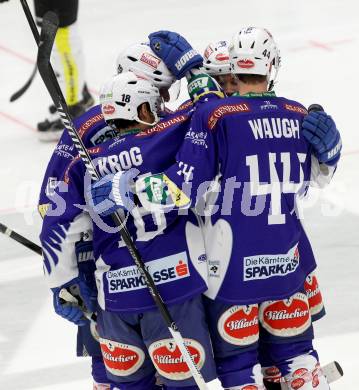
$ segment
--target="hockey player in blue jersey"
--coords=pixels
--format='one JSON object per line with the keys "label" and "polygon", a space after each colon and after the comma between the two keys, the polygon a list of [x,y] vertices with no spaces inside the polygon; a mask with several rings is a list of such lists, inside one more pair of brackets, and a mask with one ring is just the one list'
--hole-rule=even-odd
{"label": "hockey player in blue jersey", "polygon": [[[227,96],[238,95],[242,95],[239,86],[239,80],[236,75],[231,72],[228,44],[226,41],[217,41],[219,42],[209,44],[204,51],[204,70],[216,80],[225,92]],[[307,278],[304,284],[304,288],[307,295],[312,321],[320,320],[325,314],[325,309],[317,277],[313,271]],[[311,178],[311,185],[317,187],[323,187],[329,183],[335,170],[336,166],[328,166],[324,164],[319,164],[317,159],[313,155]],[[264,348],[260,348],[259,360],[261,364],[265,384],[267,388],[274,382],[278,382],[281,378],[281,374],[277,367],[275,367],[269,358],[264,344]],[[312,257],[313,264],[315,264],[315,259],[305,231],[303,232],[301,240],[306,242],[308,249],[305,254]]]}
{"label": "hockey player in blue jersey", "polygon": [[[203,104],[192,117],[191,128],[177,157],[177,163],[163,174],[157,174],[155,179],[164,181],[162,190],[155,188],[163,196],[154,198],[151,187],[143,185],[149,201],[173,206],[194,205],[198,188],[203,194],[209,185],[201,182],[219,178],[221,186],[214,199],[214,209],[204,228],[209,266],[209,294],[208,315],[219,376],[224,387],[242,389],[248,386],[263,389],[263,379],[258,362],[257,342],[260,334],[263,342],[267,344],[267,352],[280,370],[285,379],[286,388],[329,389],[328,384],[321,372],[316,353],[312,345],[313,334],[307,296],[304,292],[304,282],[313,265],[305,254],[308,249],[299,242],[303,231],[295,213],[297,196],[305,193],[311,176],[312,151],[320,162],[335,166],[340,156],[341,145],[340,136],[332,119],[323,113],[307,114],[305,108],[297,102],[277,97],[268,90],[278,69],[279,57],[273,38],[265,29],[247,28],[237,34],[231,45],[231,66],[240,79],[243,89],[248,88],[246,97],[235,97]],[[153,47],[158,49],[166,60],[169,68],[181,67],[181,54],[175,37],[166,31],[152,36]],[[126,175],[121,176],[122,187],[126,186]],[[184,183],[186,188],[180,193]]]}
{"label": "hockey player in blue jersey", "polygon": [[[74,260],[74,246],[82,232],[93,228],[93,244],[96,261],[96,280],[98,291],[98,328],[102,352],[109,378],[122,388],[155,389],[155,372],[158,372],[165,387],[171,389],[183,388],[196,389],[190,373],[160,316],[148,291],[128,251],[109,217],[99,220],[94,216],[94,225],[83,208],[86,185],[85,169],[80,160],[76,158],[70,162],[62,177],[67,185],[67,192],[61,192],[61,185],[54,189],[54,196],[47,197],[52,207],[60,195],[67,205],[62,214],[46,212],[40,239],[43,247],[46,276],[56,298],[62,288],[77,284],[86,305],[93,310],[92,294],[79,275],[77,264]],[[188,344],[190,350],[206,381],[213,380],[216,376],[207,326],[200,294],[206,290],[206,265],[202,235],[195,215],[190,212],[168,227],[163,213],[149,212],[138,206],[136,219],[128,215],[127,226],[163,297]],[[182,113],[169,115],[158,123],[159,91],[147,81],[136,77],[133,73],[123,73],[107,83],[101,94],[102,110],[110,126],[119,132],[119,137],[88,150],[97,161],[99,172],[103,175],[129,169],[133,167],[146,174],[170,165],[183,140],[189,116]],[[153,187],[157,184],[152,180]]]}
{"label": "hockey player in blue jersey", "polygon": [[[209,263],[216,267],[211,274],[214,300],[209,305],[209,315],[212,319],[212,338],[216,355],[220,358],[222,384],[228,387],[247,383],[232,383],[234,366],[238,370],[245,355],[243,370],[248,366],[248,362],[256,356],[251,347],[256,333],[248,331],[257,328],[254,311],[259,310],[261,337],[268,345],[267,350],[284,376],[288,387],[299,386],[304,389],[329,388],[317,365],[317,356],[311,343],[313,337],[307,298],[303,293],[303,284],[312,267],[301,254],[307,250],[299,245],[302,229],[297,218],[291,214],[296,208],[295,199],[310,181],[311,155],[312,150],[320,162],[335,166],[340,156],[341,143],[339,134],[332,120],[322,113],[316,113],[305,120],[303,133],[298,132],[306,111],[299,103],[276,97],[268,90],[275,79],[279,64],[279,56],[271,35],[264,29],[248,28],[240,31],[231,42],[230,53],[232,70],[239,78],[241,94],[249,94],[244,98],[235,97],[221,102],[207,103],[194,114],[191,125],[193,134],[186,141],[176,160],[192,168],[192,188],[197,189],[202,180],[211,180],[219,173],[222,187],[215,204],[222,205],[222,211],[211,216],[207,232],[206,247]],[[178,174],[179,165],[166,172],[166,181],[171,181],[181,188],[186,176]],[[244,321],[251,326],[236,340],[236,321],[242,313]],[[231,191],[238,191],[238,196],[229,195],[224,187],[233,176],[238,186],[232,185]],[[262,387],[259,371],[252,370],[252,383]],[[270,198],[270,206],[262,203],[260,215],[253,203],[263,201]],[[223,210],[226,205],[226,196],[233,197],[232,208]],[[240,352],[236,362],[234,344]],[[223,274],[222,283],[218,283],[218,274]],[[281,257],[286,259],[287,264],[281,263]],[[240,381],[246,380],[243,371]],[[288,301],[277,300],[286,297]],[[242,201],[236,204],[236,198]]]}
{"label": "hockey player in blue jersey", "polygon": [[228,46],[228,42],[223,40],[213,43],[209,43],[205,49],[203,56],[204,59],[203,66],[204,71],[215,79],[223,89],[227,96],[230,96],[237,92],[238,92],[238,80],[236,76],[232,74],[230,66]]}
{"label": "hockey player in blue jersey", "polygon": [[[118,74],[130,70],[142,77],[151,80],[159,89],[164,101],[168,96],[168,91],[175,79],[161,59],[153,53],[148,44],[141,43],[131,45],[121,51],[116,60],[115,68]],[[78,329],[77,344],[77,356],[92,356],[92,373],[94,380],[94,389],[105,389],[111,385],[105,383],[106,377],[99,344],[92,336],[89,322],[83,318],[83,314],[77,308],[61,305],[55,300],[55,311],[61,316],[77,324],[82,324]],[[68,165],[77,153],[76,149],[66,129],[65,129],[59,142],[56,147],[50,160],[42,183],[38,208],[42,217],[47,213],[50,204],[49,196],[58,185]],[[74,123],[79,132],[86,147],[91,148],[113,138],[119,134],[104,121],[100,106],[97,105],[75,119]],[[76,250],[79,260],[79,272],[94,288],[94,279],[93,275],[95,267],[93,256],[92,241],[92,231],[83,233],[81,240],[76,245]]]}

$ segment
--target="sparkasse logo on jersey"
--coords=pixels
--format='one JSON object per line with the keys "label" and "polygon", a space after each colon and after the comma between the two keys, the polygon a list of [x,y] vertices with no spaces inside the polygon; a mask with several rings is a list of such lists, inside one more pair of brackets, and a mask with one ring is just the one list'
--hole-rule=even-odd
{"label": "sparkasse logo on jersey", "polygon": [[284,276],[289,274],[295,272],[299,264],[299,253],[298,246],[296,245],[287,252],[289,253],[281,254],[267,254],[244,257],[243,262],[243,280],[246,281],[257,280],[270,278],[276,276]]}
{"label": "sparkasse logo on jersey", "polygon": [[[188,260],[186,252],[182,252],[177,254],[151,261],[146,263],[146,267],[157,285],[167,283],[173,282],[177,280],[189,277],[190,273],[188,265]],[[146,288],[146,283],[137,266],[133,265],[115,270],[108,271],[106,275],[108,282],[108,287],[109,293],[127,292],[136,290]]]}

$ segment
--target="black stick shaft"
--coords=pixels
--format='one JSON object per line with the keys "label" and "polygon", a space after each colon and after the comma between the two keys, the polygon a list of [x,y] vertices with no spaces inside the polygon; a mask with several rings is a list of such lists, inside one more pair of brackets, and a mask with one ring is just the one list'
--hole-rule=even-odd
{"label": "black stick shaft", "polygon": [[4,234],[18,242],[31,250],[36,253],[40,255],[42,255],[42,248],[38,245],[16,232],[12,230],[5,225],[1,223],[0,224],[0,232]]}
{"label": "black stick shaft", "polygon": [[[78,152],[93,180],[98,180],[100,177],[82,140],[72,122],[67,105],[49,60],[51,53],[53,41],[56,34],[58,19],[55,13],[49,12],[43,17],[43,26],[41,34],[38,57],[38,68],[41,76],[56,106],[63,122],[71,137]],[[118,213],[111,214],[114,223],[119,227],[120,234],[128,249],[135,263],[138,267],[142,275],[153,298],[166,321],[167,325],[172,327],[176,326],[156,287],[152,277],[146,269],[145,265],[126,227]]]}
{"label": "black stick shaft", "polygon": [[[29,21],[29,24],[37,44],[38,45],[40,41],[40,36],[36,25],[34,21],[30,10],[26,0],[20,0],[23,10],[26,16]],[[37,72],[37,64],[35,64],[35,68],[34,68],[30,77],[24,85],[10,97],[10,102],[13,102],[20,98],[27,90],[29,88],[33,81]],[[31,16],[31,18],[28,17]],[[31,19],[31,24],[30,22]]]}
{"label": "black stick shaft", "polygon": [[33,35],[38,46],[40,42],[40,35],[35,22],[32,16],[32,14],[30,10],[26,0],[20,0],[21,4],[27,19],[30,27],[32,31]]}

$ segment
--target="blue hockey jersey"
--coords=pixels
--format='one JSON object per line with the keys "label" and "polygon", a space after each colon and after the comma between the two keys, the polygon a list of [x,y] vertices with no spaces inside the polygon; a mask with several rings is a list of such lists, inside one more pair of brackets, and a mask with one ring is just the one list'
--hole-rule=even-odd
{"label": "blue hockey jersey", "polygon": [[[175,205],[186,207],[186,202],[192,199],[192,207],[196,198],[197,211],[205,217],[204,231],[209,269],[209,287],[208,296],[233,304],[245,304],[288,297],[302,286],[306,276],[316,267],[312,251],[296,213],[296,199],[305,193],[310,180],[312,159],[309,146],[301,135],[301,122],[308,111],[298,102],[266,94],[252,98],[236,97],[210,101],[201,105],[192,116],[191,126],[177,155],[177,164],[164,172],[164,181],[180,189],[187,183],[181,195],[175,192]],[[207,196],[206,208],[202,207],[201,195]],[[208,183],[216,179],[215,184],[211,184],[210,192],[206,194]]]}
{"label": "blue hockey jersey", "polygon": [[[78,275],[78,268],[75,259],[75,243],[80,239],[83,231],[93,230],[93,246],[96,263],[96,278],[99,304],[104,309],[112,311],[139,311],[151,309],[155,307],[152,299],[142,278],[110,217],[101,219],[94,215],[90,216],[87,210],[84,192],[90,183],[86,178],[84,166],[79,157],[67,160],[59,182],[51,187],[51,191],[45,191],[49,186],[44,182],[41,202],[47,202],[41,235],[46,274],[50,287],[57,287],[69,281]],[[169,304],[180,302],[206,290],[207,267],[203,239],[196,216],[190,211],[167,227],[166,215],[161,212],[148,212],[138,205],[135,216],[127,215],[126,224],[165,302]],[[101,175],[134,168],[147,175],[153,172],[162,171],[175,162],[175,155],[183,141],[190,119],[190,114],[182,112],[170,115],[153,127],[140,133],[120,136],[88,150],[96,162]],[[56,168],[49,166],[46,175],[55,170],[60,171],[61,164],[56,161]]]}

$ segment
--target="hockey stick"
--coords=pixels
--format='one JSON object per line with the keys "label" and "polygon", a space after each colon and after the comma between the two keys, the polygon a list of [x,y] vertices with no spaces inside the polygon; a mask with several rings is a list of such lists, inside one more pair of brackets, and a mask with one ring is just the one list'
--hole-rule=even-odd
{"label": "hockey stick", "polygon": [[40,246],[29,240],[23,236],[7,227],[7,226],[1,223],[0,224],[0,232],[8,236],[23,245],[36,253],[40,255],[42,255],[42,250]]}
{"label": "hockey stick", "polygon": [[28,80],[18,91],[11,95],[10,100],[10,102],[13,102],[20,98],[27,90],[29,88],[33,81],[37,72],[37,64],[36,64],[30,77]]}
{"label": "hockey stick", "polygon": [[[28,20],[34,37],[36,41],[37,45],[39,45],[40,40],[40,36],[37,28],[26,0],[20,0],[23,9],[26,16]],[[35,77],[35,76],[37,72],[37,64],[35,64],[35,68],[34,68],[30,77],[26,83],[16,92],[10,97],[10,102],[13,102],[22,96],[27,90],[30,86]]]}
{"label": "hockey stick", "polygon": [[[92,324],[96,325],[97,317],[96,313],[88,311],[84,304],[78,291],[76,290],[77,286],[73,286],[73,289],[70,288],[69,290],[64,288],[60,290],[59,296],[63,301],[65,303],[69,303],[77,306],[83,313],[85,318],[87,318]],[[42,257],[42,249],[40,246],[4,225],[5,224],[0,223],[0,232],[6,235],[34,252]],[[98,333],[96,337],[94,333],[94,337],[98,339]]]}
{"label": "hockey stick", "polygon": [[78,286],[77,285],[67,288],[62,288],[59,293],[60,300],[61,304],[66,304],[74,306],[80,309],[83,313],[84,317],[90,321],[90,329],[91,333],[95,340],[99,342],[99,335],[96,328],[97,324],[97,314],[94,312],[90,312],[85,305],[78,290]]}
{"label": "hockey stick", "polygon": [[[49,93],[74,144],[92,179],[97,181],[100,177],[76,129],[73,124],[68,108],[50,62],[50,58],[51,52],[58,26],[58,19],[55,13],[49,12],[44,15],[40,39],[37,62],[40,75],[44,82]],[[125,243],[149,290],[160,312],[188,367],[198,387],[202,390],[209,389],[193,359],[177,326],[162,299],[153,280],[132,240],[132,239],[121,217],[117,212],[111,215],[114,222],[119,229],[121,237]],[[31,24],[32,15],[26,14],[29,24]]]}

